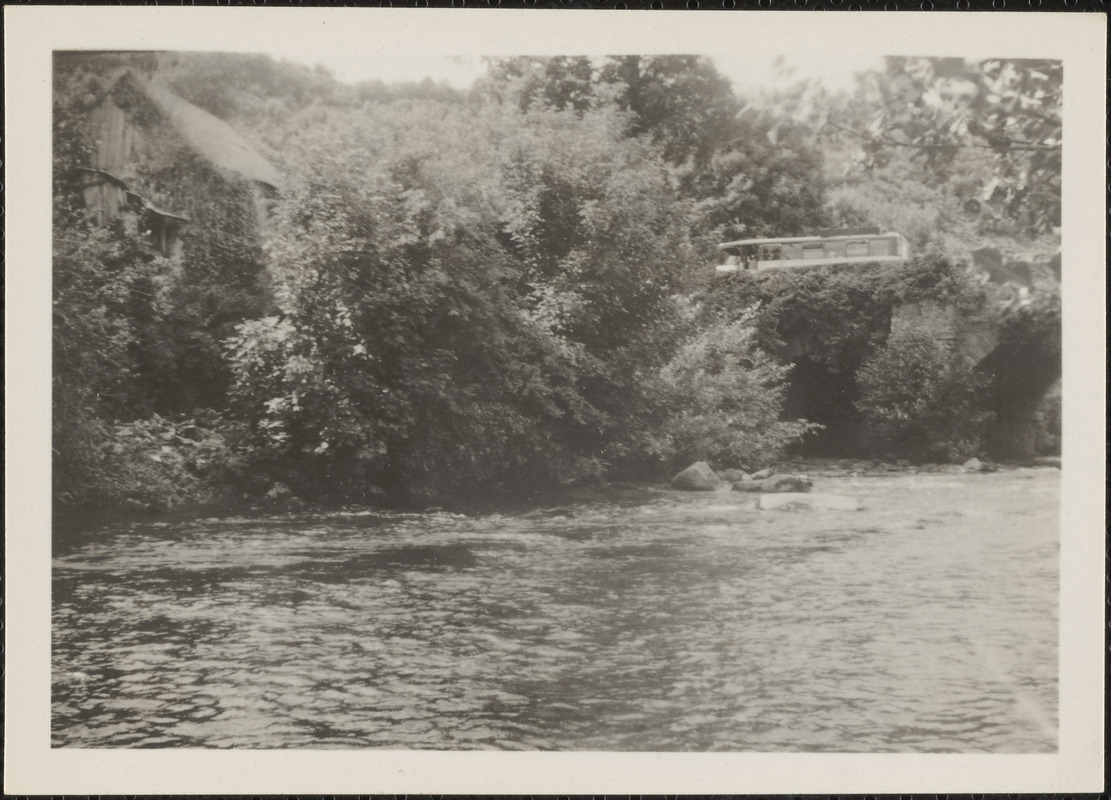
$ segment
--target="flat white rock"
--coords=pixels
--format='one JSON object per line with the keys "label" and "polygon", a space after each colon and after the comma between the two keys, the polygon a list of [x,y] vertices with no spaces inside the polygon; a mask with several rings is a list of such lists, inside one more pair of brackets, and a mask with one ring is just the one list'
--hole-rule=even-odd
{"label": "flat white rock", "polygon": [[761,494],[756,507],[764,510],[793,508],[817,510],[833,510],[854,511],[861,510],[862,506],[859,500],[853,497],[827,494],[799,493],[780,493],[776,494]]}

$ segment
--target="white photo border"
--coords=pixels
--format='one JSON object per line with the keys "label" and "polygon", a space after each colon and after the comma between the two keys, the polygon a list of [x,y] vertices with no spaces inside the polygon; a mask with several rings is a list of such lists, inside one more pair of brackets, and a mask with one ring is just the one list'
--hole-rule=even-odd
{"label": "white photo border", "polygon": [[[10,794],[340,794],[815,793],[1100,792],[1103,788],[1105,393],[1105,83],[1106,15],[1090,13],[856,13],[680,11],[458,10],[7,6],[5,10],[6,149],[7,579],[5,791]],[[753,753],[533,753],[279,750],[265,751],[78,749],[50,747],[50,525],[51,85],[52,51],[85,49],[269,51],[274,43],[311,35],[336,47],[371,53],[504,54],[716,53],[744,47],[754,58],[805,49],[835,57],[877,46],[877,53],[1061,59],[1064,63],[1064,375],[1060,626],[1060,733],[1058,753],[1043,755],[904,755]]]}

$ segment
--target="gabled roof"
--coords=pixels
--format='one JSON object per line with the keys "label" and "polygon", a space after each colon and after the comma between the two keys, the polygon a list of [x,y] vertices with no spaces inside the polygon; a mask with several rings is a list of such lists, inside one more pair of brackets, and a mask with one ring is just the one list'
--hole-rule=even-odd
{"label": "gabled roof", "polygon": [[123,78],[131,80],[167,117],[171,124],[190,146],[215,165],[249,179],[276,188],[281,185],[281,176],[277,169],[258,153],[249,140],[224,121],[185,100],[160,83],[143,79],[129,70]]}

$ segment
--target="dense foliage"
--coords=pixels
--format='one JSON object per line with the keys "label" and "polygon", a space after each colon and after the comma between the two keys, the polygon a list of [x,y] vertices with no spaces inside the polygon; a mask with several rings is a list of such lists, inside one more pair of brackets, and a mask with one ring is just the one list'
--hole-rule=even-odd
{"label": "dense foliage", "polygon": [[981,455],[993,414],[987,407],[986,390],[989,384],[988,378],[965,360],[953,342],[940,339],[928,328],[908,329],[897,332],[863,364],[858,373],[861,395],[859,405],[869,422],[875,448],[886,457],[910,457],[917,460],[960,461],[974,455]]}
{"label": "dense foliage", "polygon": [[806,270],[783,270],[718,276],[706,297],[707,311],[718,319],[740,318],[751,305],[760,304],[760,312],[754,321],[762,348],[792,358],[802,354],[838,370],[855,371],[888,336],[894,311],[902,305],[933,301],[955,308],[960,315],[970,320],[986,311],[987,292],[962,265],[933,252],[914,257],[909,263],[835,266]]}
{"label": "dense foliage", "polygon": [[[704,303],[708,319],[717,321],[741,319],[755,303],[760,308],[751,321],[760,347],[795,366],[784,394],[787,412],[824,424],[826,431],[811,440],[823,452],[898,453],[899,457],[940,458],[945,448],[931,450],[904,436],[874,436],[886,413],[879,399],[887,390],[900,385],[913,386],[920,381],[947,383],[954,379],[949,363],[953,345],[943,354],[912,353],[917,340],[890,339],[894,319],[901,309],[923,305],[944,307],[959,323],[959,330],[923,329],[921,338],[954,337],[988,326],[996,313],[989,291],[961,265],[937,253],[925,253],[906,264],[837,266],[806,270],[784,270],[719,276],[707,292]],[[966,408],[959,403],[946,402],[933,405],[934,411],[958,426]],[[987,388],[970,379],[969,386],[979,398]],[[939,424],[929,423],[929,431],[940,432]],[[973,449],[984,446],[980,438]],[[982,424],[973,429],[982,434]]]}
{"label": "dense foliage", "polygon": [[[422,495],[493,485],[528,485],[573,477],[629,455],[627,430],[644,404],[644,377],[658,367],[674,348],[674,293],[691,256],[685,225],[663,168],[649,147],[613,134],[621,120],[604,110],[576,118],[565,112],[494,107],[479,115],[465,108],[445,117],[442,108],[417,103],[403,113],[377,114],[358,128],[344,119],[336,123],[354,134],[347,149],[305,160],[303,181],[282,205],[270,251],[279,314],[242,324],[228,350],[238,378],[233,394],[263,450],[291,468],[288,481],[355,494],[371,483]],[[418,127],[427,133],[420,143],[406,141],[403,133]]]}
{"label": "dense foliage", "polygon": [[755,469],[755,465],[770,463],[781,455],[785,448],[819,427],[803,420],[787,421],[780,419],[784,384],[789,369],[756,345],[754,321],[757,309],[748,309],[738,319],[708,327],[687,344],[661,372],[662,387],[671,416],[660,425],[655,443],[662,457],[676,467],[704,459],[719,467]]}
{"label": "dense foliage", "polygon": [[[1061,201],[1062,95],[1063,71],[1059,61],[995,59],[973,62],[958,58],[888,57],[884,75],[869,75],[864,84],[864,96],[873,110],[865,131],[859,132],[862,165],[869,169],[891,158],[891,149],[902,149],[924,171],[937,180],[953,183],[969,214],[986,213],[996,220],[1009,219],[1025,230],[1042,231],[1060,225]],[[984,168],[969,175],[960,156],[971,151],[989,156]]]}
{"label": "dense foliage", "polygon": [[224,435],[234,428],[216,414],[193,408],[190,417],[175,421],[152,411],[164,389],[181,386],[171,368],[165,367],[171,377],[163,387],[150,372],[151,363],[182,363],[177,353],[167,352],[178,338],[203,334],[182,330],[158,311],[173,269],[165,259],[153,259],[120,229],[94,229],[71,219],[54,231],[53,394],[53,480],[59,499],[117,505],[125,500],[165,507],[187,500],[207,499],[219,492],[214,483],[227,480],[235,457]]}
{"label": "dense foliage", "polygon": [[837,224],[877,224],[904,232],[915,244],[928,240],[956,245],[963,252],[981,245],[984,238],[1000,237],[1011,246],[1017,240],[1051,236],[1061,223],[1061,177],[1063,77],[1061,62],[1043,60],[894,57],[886,57],[883,68],[860,74],[854,92],[831,93],[817,80],[800,80],[755,98],[749,112],[774,124],[785,118],[824,154],[832,216]]}
{"label": "dense foliage", "polygon": [[[755,116],[743,113],[745,104],[707,57],[691,55],[626,55],[594,60],[585,57],[544,59],[527,57],[495,60],[480,90],[494,97],[518,104],[522,108],[572,108],[581,113],[587,108],[614,107],[625,114],[624,136],[648,139],[672,168],[679,194],[695,202],[694,233],[709,242],[738,237],[797,233],[826,224],[825,181],[819,151],[803,135],[803,128],[782,115]],[[712,252],[703,248],[704,259]]]}
{"label": "dense foliage", "polygon": [[[236,491],[259,495],[279,480],[307,498],[431,500],[487,491],[523,492],[618,474],[659,476],[695,458],[726,466],[763,466],[800,442],[844,448],[853,424],[870,428],[869,453],[938,459],[981,450],[986,420],[1011,414],[991,391],[1028,380],[1034,404],[1059,373],[1059,297],[1050,292],[998,325],[1001,346],[979,373],[927,334],[890,333],[899,310],[922,302],[944,305],[973,327],[1000,315],[998,298],[971,277],[958,256],[973,233],[968,200],[1006,209],[1016,233],[1052,228],[1059,208],[1059,70],[1051,64],[894,59],[850,98],[798,85],[771,99],[740,98],[705,56],[495,58],[473,92],[430,83],[342,85],[327,73],[256,55],[172,54],[61,54],[56,61],[54,95],[54,436],[56,497],[67,502],[170,504]],[[123,178],[146,201],[191,219],[181,258],[158,257],[121,223],[98,229],[87,220],[74,169],[93,163],[88,116],[126,67],[238,127],[283,174],[277,197],[206,160],[142,97],[116,97],[141,127],[140,153]],[[745,236],[796,235],[837,223],[885,225],[907,233],[918,256],[909,266],[861,266],[709,278],[718,241]]]}

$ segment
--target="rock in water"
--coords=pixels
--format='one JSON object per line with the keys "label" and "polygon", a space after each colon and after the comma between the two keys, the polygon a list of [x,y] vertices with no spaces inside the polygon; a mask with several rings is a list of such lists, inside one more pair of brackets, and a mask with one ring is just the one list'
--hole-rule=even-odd
{"label": "rock in water", "polygon": [[1054,467],[1061,470],[1061,458],[1058,456],[1044,456],[1035,458],[1033,462],[1034,466],[1049,467]]}
{"label": "rock in water", "polygon": [[811,491],[812,482],[804,476],[782,475],[762,480],[738,481],[732,484],[733,491],[756,493],[803,493]]}
{"label": "rock in water", "polygon": [[805,493],[810,492],[813,483],[803,475],[783,475],[781,476],[774,476],[766,481],[769,487],[768,491],[779,493]]}
{"label": "rock in water", "polygon": [[752,480],[763,480],[769,478],[776,473],[770,468],[765,468],[751,474]]}
{"label": "rock in water", "polygon": [[363,494],[364,500],[372,503],[381,502],[387,499],[388,495],[385,490],[375,485],[368,484],[364,487]]}
{"label": "rock in water", "polygon": [[283,483],[277,481],[270,490],[266,493],[265,497],[270,501],[281,501],[289,498],[292,494],[291,490]]}
{"label": "rock in water", "polygon": [[673,488],[689,491],[715,491],[721,484],[721,480],[706,462],[701,461],[693,464],[673,477],[672,484]]}
{"label": "rock in water", "polygon": [[860,501],[855,498],[846,496],[822,494],[784,493],[780,494],[765,494],[759,498],[756,507],[761,510],[786,509],[856,511],[863,509]]}
{"label": "rock in water", "polygon": [[750,479],[747,473],[740,469],[725,469],[723,470],[718,470],[717,474],[723,481],[732,483]]}

